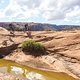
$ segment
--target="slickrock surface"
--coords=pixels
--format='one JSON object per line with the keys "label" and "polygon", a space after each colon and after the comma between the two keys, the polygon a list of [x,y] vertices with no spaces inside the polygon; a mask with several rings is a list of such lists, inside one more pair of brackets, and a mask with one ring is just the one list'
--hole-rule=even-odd
{"label": "slickrock surface", "polygon": [[[39,31],[37,33],[37,31],[32,32],[32,36],[35,41],[43,43],[47,49],[48,55],[45,55],[37,57],[36,58],[30,55],[27,55],[22,52],[20,48],[21,44],[20,43],[22,43],[24,41],[29,39],[26,34],[27,33],[21,32],[15,32],[15,37],[10,37],[12,36],[8,34],[10,33],[6,31],[4,35],[0,30],[0,48],[2,48],[6,47],[6,46],[2,44],[2,41],[7,40],[7,45],[8,43],[7,47],[14,44],[14,43],[17,44],[19,43],[19,44],[16,49],[12,49],[11,53],[10,51],[5,57],[5,53],[3,54],[3,58],[15,61],[16,62],[27,65],[38,68],[58,71],[60,72],[64,72],[69,74],[70,75],[71,75],[76,78],[80,78],[80,30],[76,30],[72,31],[41,31],[43,32]],[[10,39],[11,38],[11,41]]]}

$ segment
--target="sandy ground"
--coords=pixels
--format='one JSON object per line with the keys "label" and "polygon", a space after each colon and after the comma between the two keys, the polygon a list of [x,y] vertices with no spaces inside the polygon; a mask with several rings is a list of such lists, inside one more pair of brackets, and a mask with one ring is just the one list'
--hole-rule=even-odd
{"label": "sandy ground", "polygon": [[[80,30],[75,30],[73,31],[42,31],[32,32],[32,36],[35,41],[43,43],[46,48],[47,48],[47,52],[49,53],[48,55],[38,56],[40,57],[35,57],[31,55],[27,55],[22,52],[20,46],[21,48],[21,44],[15,49],[11,52],[9,53],[5,56],[3,58],[15,61],[16,62],[30,66],[42,69],[50,70],[54,70],[56,71],[68,73],[70,75],[76,78],[80,78]],[[21,32],[15,32],[15,37],[11,37],[11,34],[10,36],[9,31],[1,30],[0,33],[0,48],[4,48],[6,46],[2,44],[3,42],[3,41],[7,40],[7,46],[9,46],[15,43],[15,44],[22,43],[24,41],[29,39],[26,34],[27,33]]]}

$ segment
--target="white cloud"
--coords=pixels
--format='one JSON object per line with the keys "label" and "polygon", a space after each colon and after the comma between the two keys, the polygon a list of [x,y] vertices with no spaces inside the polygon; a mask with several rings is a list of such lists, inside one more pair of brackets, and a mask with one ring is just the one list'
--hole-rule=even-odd
{"label": "white cloud", "polygon": [[[37,16],[39,12],[37,8],[39,3],[37,4],[34,3],[36,2],[33,2],[33,0],[31,1],[29,0],[10,0],[10,3],[4,11],[5,16],[11,18],[11,17],[14,18],[19,18],[17,19],[22,18],[29,18],[35,16]],[[36,1],[38,0],[34,0],[35,1]],[[39,1],[40,1],[41,0],[39,0]],[[30,4],[29,5],[29,3],[30,3]]]}
{"label": "white cloud", "polygon": [[80,0],[10,0],[10,3],[4,11],[3,13],[0,12],[1,15],[2,13],[3,17],[6,16],[12,18],[10,17],[15,18],[25,18],[23,19],[28,18],[30,18],[36,16],[42,17],[46,19],[47,20],[74,20],[72,19],[80,20]]}
{"label": "white cloud", "polygon": [[[72,18],[75,18],[76,15],[78,17],[80,16],[78,14],[80,14],[79,10],[80,11],[80,3],[79,3],[79,0],[68,0],[66,1],[66,0],[51,0],[50,3],[47,4],[47,5],[45,5],[46,7],[43,9],[43,17],[45,17],[46,19],[48,19],[48,20],[64,19],[68,17],[72,17]],[[78,6],[78,10],[75,10],[76,6]],[[75,16],[71,16],[75,14]],[[54,3],[55,3],[55,6]],[[68,16],[68,15],[70,15]],[[56,3],[55,2],[56,2]],[[44,3],[43,4],[44,4]]]}
{"label": "white cloud", "polygon": [[0,18],[3,18],[5,16],[3,12],[0,12]]}
{"label": "white cloud", "polygon": [[20,6],[25,7],[25,6],[29,9],[31,9],[38,8],[40,4],[41,0],[17,0],[17,2]]}
{"label": "white cloud", "polygon": [[5,15],[5,16],[10,17],[16,17],[19,13],[23,13],[22,12],[19,6],[17,5],[16,0],[10,0],[10,3],[4,11]]}
{"label": "white cloud", "polygon": [[75,6],[73,10],[66,14],[66,19],[71,19],[80,18],[80,6]]}

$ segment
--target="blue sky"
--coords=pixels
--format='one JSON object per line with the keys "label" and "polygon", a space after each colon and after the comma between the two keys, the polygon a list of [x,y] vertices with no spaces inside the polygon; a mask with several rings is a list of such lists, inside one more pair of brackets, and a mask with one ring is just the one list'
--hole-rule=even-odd
{"label": "blue sky", "polygon": [[65,25],[63,24],[76,25],[80,25],[80,0],[0,0],[0,22],[32,22],[47,23],[55,24],[59,25],[57,24],[61,24]]}
{"label": "blue sky", "polygon": [[4,9],[6,8],[4,7],[7,7],[9,3],[9,0],[0,0],[0,11]]}

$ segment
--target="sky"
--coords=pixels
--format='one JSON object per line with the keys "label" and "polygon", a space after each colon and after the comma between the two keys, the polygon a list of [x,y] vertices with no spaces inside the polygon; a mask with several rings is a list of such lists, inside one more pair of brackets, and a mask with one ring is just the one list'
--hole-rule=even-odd
{"label": "sky", "polygon": [[44,23],[48,23],[60,25],[80,25],[80,0],[0,0],[0,22],[33,22]]}

